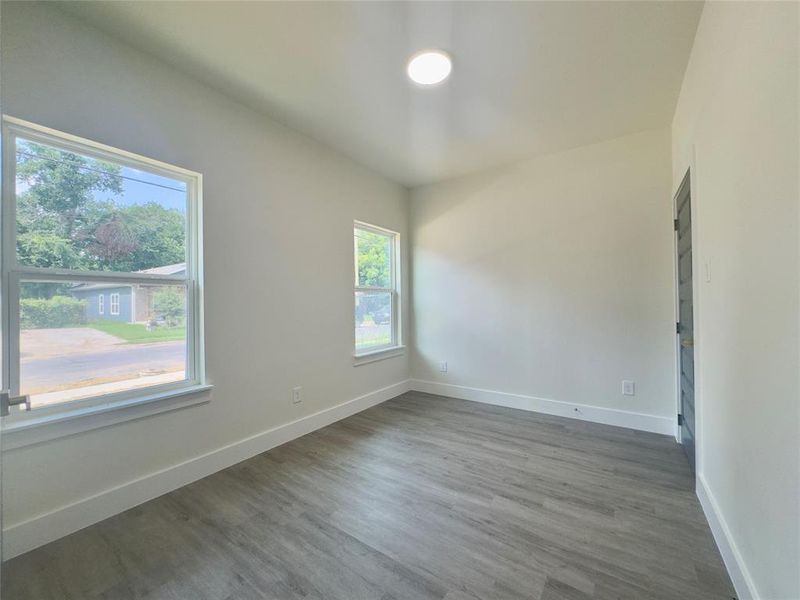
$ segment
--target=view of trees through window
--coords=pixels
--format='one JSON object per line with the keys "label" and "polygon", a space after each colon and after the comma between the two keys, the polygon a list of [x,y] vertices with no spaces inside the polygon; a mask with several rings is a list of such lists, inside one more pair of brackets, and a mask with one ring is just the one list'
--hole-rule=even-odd
{"label": "view of trees through window", "polygon": [[25,276],[20,285],[20,392],[32,394],[35,406],[186,378],[186,290],[185,285],[81,280],[82,271],[110,271],[134,275],[157,274],[182,278],[186,272],[186,220],[187,188],[185,182],[43,144],[17,138],[16,189],[16,237],[17,261],[20,267],[74,270],[74,281],[55,281]]}
{"label": "view of trees through window", "polygon": [[[36,143],[17,140],[17,247],[19,264],[30,266],[84,270],[137,271],[183,262],[185,258],[185,184]],[[149,200],[141,192],[151,193],[158,191],[155,199]],[[170,203],[159,202],[166,197]]]}
{"label": "view of trees through window", "polygon": [[356,352],[359,353],[391,345],[395,337],[393,330],[393,250],[394,236],[381,233],[357,226],[354,231],[356,256],[355,293]]}

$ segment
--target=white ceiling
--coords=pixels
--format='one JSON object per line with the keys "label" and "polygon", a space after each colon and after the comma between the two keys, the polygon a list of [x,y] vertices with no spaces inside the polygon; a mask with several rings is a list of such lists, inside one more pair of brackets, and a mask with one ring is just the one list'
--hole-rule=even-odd
{"label": "white ceiling", "polygon": [[[65,8],[101,29],[167,61],[286,124],[320,140],[402,184],[412,186],[443,179],[539,153],[552,152],[669,124],[703,4],[696,2],[258,2],[123,2],[70,2]],[[413,52],[432,47],[447,49],[454,58],[452,78],[437,87],[422,89],[407,81],[404,64]]]}

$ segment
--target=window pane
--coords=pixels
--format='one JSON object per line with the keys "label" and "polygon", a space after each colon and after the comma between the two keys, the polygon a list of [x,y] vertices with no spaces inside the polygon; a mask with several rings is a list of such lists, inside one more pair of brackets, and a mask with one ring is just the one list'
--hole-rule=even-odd
{"label": "window pane", "polygon": [[391,287],[392,237],[361,229],[355,228],[356,264],[357,270],[356,279],[356,286],[378,287],[387,288]]}
{"label": "window pane", "polygon": [[20,264],[26,266],[83,270],[143,271],[154,269],[171,274],[180,274],[185,268],[187,186],[184,182],[18,138],[16,148],[16,196],[17,256]]}
{"label": "window pane", "polygon": [[392,306],[392,294],[387,292],[355,292],[356,348],[357,353],[393,344],[392,333],[393,329],[392,324],[393,315]]}
{"label": "window pane", "polygon": [[186,286],[75,282],[22,282],[20,290],[20,364],[21,393],[30,394],[33,408],[148,386],[184,380],[186,375]]}

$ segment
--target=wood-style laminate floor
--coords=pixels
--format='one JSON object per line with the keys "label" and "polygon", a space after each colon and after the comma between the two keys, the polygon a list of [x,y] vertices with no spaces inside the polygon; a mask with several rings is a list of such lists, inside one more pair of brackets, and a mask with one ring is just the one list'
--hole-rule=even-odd
{"label": "wood-style laminate floor", "polygon": [[3,570],[4,599],[280,599],[561,600],[622,599],[729,600],[734,592],[694,493],[692,477],[680,447],[669,437],[417,393],[409,393],[275,449],[8,562]]}

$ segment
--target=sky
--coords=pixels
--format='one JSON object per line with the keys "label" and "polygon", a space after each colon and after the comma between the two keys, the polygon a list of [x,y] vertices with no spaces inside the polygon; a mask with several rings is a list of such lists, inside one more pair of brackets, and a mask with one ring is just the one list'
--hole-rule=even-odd
{"label": "sky", "polygon": [[156,202],[166,208],[175,209],[185,213],[186,205],[186,184],[182,182],[128,167],[123,167],[121,174],[123,178],[122,183],[123,193],[121,197],[107,192],[95,192],[94,197],[98,200],[113,200],[120,205],[143,204],[149,202]]}

